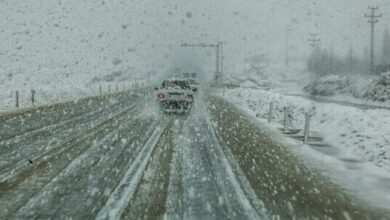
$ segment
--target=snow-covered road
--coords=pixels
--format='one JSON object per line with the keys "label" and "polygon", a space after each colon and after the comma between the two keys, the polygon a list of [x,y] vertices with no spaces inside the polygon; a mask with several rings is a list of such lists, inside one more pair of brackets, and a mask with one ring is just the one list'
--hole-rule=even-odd
{"label": "snow-covered road", "polygon": [[363,203],[306,167],[282,146],[259,127],[254,125],[247,116],[221,99],[200,94],[191,112],[186,115],[162,115],[150,97],[120,93],[110,97],[94,98],[80,102],[12,115],[2,116],[0,135],[0,219],[167,219],[271,219],[277,217],[283,219],[344,218],[369,217],[373,219],[387,218],[387,212]]}
{"label": "snow-covered road", "polygon": [[[176,184],[171,183],[167,200],[169,205],[164,219],[262,219],[266,214],[263,210],[255,208],[245,194],[232,169],[232,165],[233,161],[228,160],[214,133],[214,129],[204,106],[206,105],[203,100],[199,100],[192,110],[192,112],[184,121],[176,136],[177,140],[173,142],[176,153],[174,158],[175,168],[180,170],[178,174],[174,174],[171,180]],[[178,203],[174,201],[182,201]]]}

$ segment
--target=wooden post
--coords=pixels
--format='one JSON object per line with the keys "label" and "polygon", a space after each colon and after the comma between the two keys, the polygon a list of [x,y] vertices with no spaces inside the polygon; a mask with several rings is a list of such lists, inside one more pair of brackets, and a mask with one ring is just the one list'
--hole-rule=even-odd
{"label": "wooden post", "polygon": [[287,133],[288,131],[288,108],[286,107],[284,107],[284,132]]}
{"label": "wooden post", "polygon": [[268,123],[271,123],[272,122],[272,118],[273,114],[272,116],[273,112],[273,102],[271,102],[270,105],[268,117]]}
{"label": "wooden post", "polygon": [[111,85],[109,83],[108,88],[108,94],[112,93],[111,92]]}
{"label": "wooden post", "polygon": [[16,108],[19,108],[19,92],[17,89],[15,93],[16,97],[15,96],[16,100],[16,106],[15,104]]}
{"label": "wooden post", "polygon": [[307,144],[308,143],[309,135],[310,119],[311,118],[309,113],[306,113],[305,116],[305,121],[304,136],[304,141],[303,139],[304,144]]}
{"label": "wooden post", "polygon": [[102,87],[100,83],[99,88],[99,94],[101,97],[102,93]]}
{"label": "wooden post", "polygon": [[35,90],[32,89],[31,92],[31,98],[32,104],[34,107],[35,103]]}

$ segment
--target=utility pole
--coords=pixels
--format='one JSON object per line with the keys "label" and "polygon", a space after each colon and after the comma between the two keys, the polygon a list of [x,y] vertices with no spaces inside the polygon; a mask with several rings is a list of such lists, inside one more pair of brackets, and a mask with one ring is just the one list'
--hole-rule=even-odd
{"label": "utility pole", "polygon": [[216,67],[214,79],[216,84],[220,83],[219,82],[220,70],[220,48],[219,41],[216,45]]}
{"label": "utility pole", "polygon": [[318,33],[309,33],[310,37],[308,40],[309,41],[309,45],[314,49],[318,47],[320,40],[318,37]]}
{"label": "utility pole", "polygon": [[370,70],[371,74],[374,74],[374,30],[375,24],[379,22],[377,18],[379,18],[383,16],[381,15],[375,15],[375,11],[379,9],[379,8],[377,5],[376,7],[368,6],[368,9],[371,10],[371,14],[369,15],[365,14],[364,16],[369,18],[368,23],[372,24],[371,25],[371,42],[370,47],[371,45],[370,54]]}
{"label": "utility pole", "polygon": [[216,62],[214,80],[216,85],[220,85],[222,84],[223,72],[223,43],[220,41],[219,41],[215,44],[210,44],[200,43],[196,44],[184,43],[180,46],[185,47],[194,47],[209,48],[209,47],[217,49],[216,50]]}
{"label": "utility pole", "polygon": [[[310,36],[308,40],[309,41],[309,45],[313,48],[312,49],[311,59],[309,59],[308,64],[308,69],[314,73],[315,71],[315,65],[316,67],[318,57],[317,56],[319,51],[318,50],[317,51],[320,40],[318,37],[318,33],[309,33]],[[312,74],[311,76],[313,76]]]}
{"label": "utility pole", "polygon": [[285,65],[288,66],[289,66],[289,33],[291,32],[291,28],[290,26],[286,26],[286,50],[285,61]]}
{"label": "utility pole", "polygon": [[223,43],[219,41],[220,49],[220,79],[219,79],[222,84],[223,80],[223,70],[224,72],[223,63],[224,59],[223,54]]}

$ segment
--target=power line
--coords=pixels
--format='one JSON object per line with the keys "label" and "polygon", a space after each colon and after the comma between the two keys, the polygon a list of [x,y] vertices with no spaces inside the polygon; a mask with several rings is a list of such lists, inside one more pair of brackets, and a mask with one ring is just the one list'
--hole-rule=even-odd
{"label": "power line", "polygon": [[379,22],[378,18],[382,17],[382,15],[376,15],[375,13],[379,8],[379,6],[374,7],[370,6],[368,6],[368,9],[371,10],[371,14],[369,15],[365,14],[364,16],[369,18],[368,23],[372,24],[371,25],[371,32],[370,47],[371,45],[370,52],[370,70],[371,74],[374,74],[374,32],[375,24]]}

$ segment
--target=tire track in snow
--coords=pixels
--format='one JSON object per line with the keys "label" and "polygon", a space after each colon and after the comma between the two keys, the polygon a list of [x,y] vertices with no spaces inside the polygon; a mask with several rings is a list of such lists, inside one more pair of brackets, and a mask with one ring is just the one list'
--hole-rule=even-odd
{"label": "tire track in snow", "polygon": [[116,103],[109,105],[108,104],[101,107],[101,104],[92,106],[90,108],[99,108],[99,110],[90,112],[68,120],[59,122],[53,125],[49,125],[33,131],[25,133],[9,141],[4,141],[0,140],[0,166],[1,173],[4,173],[10,170],[13,170],[17,163],[25,164],[29,160],[35,162],[36,155],[41,155],[46,153],[46,152],[63,145],[91,129],[105,122],[106,118],[110,118],[122,112],[123,108],[128,108],[127,102],[116,102]]}
{"label": "tire track in snow", "polygon": [[[227,169],[229,177],[232,181],[240,196],[243,204],[246,204],[248,208],[249,202],[251,207],[252,217],[256,217],[256,214],[252,213],[256,211],[257,215],[257,218],[261,217],[261,219],[269,219],[269,217],[263,202],[257,197],[255,192],[245,175],[237,163],[233,155],[225,145],[224,141],[218,135],[215,129],[215,127],[212,123],[209,117],[207,119],[207,123],[212,133],[213,138],[217,144],[217,150],[219,155],[222,155],[221,158]],[[242,199],[246,197],[248,199]]]}
{"label": "tire track in snow", "polygon": [[63,129],[60,127],[65,127],[63,128],[69,127],[71,123],[94,119],[96,119],[96,115],[100,115],[106,111],[119,106],[120,108],[120,103],[116,103],[115,105],[111,105],[105,106],[105,107],[98,110],[85,112],[79,114],[74,117],[69,118],[65,120],[58,120],[57,123],[50,124],[46,125],[44,125],[38,128],[34,128],[33,130],[24,132],[20,134],[16,134],[7,138],[0,140],[0,145],[4,145],[8,147],[8,148],[12,147],[11,144],[14,145],[24,141],[31,136],[36,136],[45,131],[52,131],[56,129]]}
{"label": "tire track in snow", "polygon": [[[139,140],[145,143],[148,139],[142,140],[144,134],[147,138],[153,131],[152,126],[158,124],[153,120],[138,119],[138,118],[127,123],[122,123],[118,129],[113,129],[102,139],[92,144],[90,148],[78,157],[53,179],[38,193],[33,197],[21,208],[15,214],[16,218],[27,219],[33,218],[40,219],[50,218],[55,219],[68,218],[89,219],[94,217],[106,201],[112,189],[117,185],[126,169],[127,164],[131,163],[142,149],[144,145],[139,145]],[[136,130],[131,129],[135,127],[140,128]]]}
{"label": "tire track in snow", "polygon": [[166,211],[165,203],[168,195],[168,187],[172,164],[173,145],[175,131],[176,132],[181,129],[182,123],[187,116],[187,115],[170,115],[168,120],[174,120],[173,126],[167,130],[156,146],[152,153],[151,158],[142,176],[142,178],[136,189],[132,199],[125,210],[121,215],[121,219],[161,219],[164,215]]}
{"label": "tire track in snow", "polygon": [[[1,174],[0,175],[0,182],[6,182],[12,179],[24,170],[27,169],[31,169],[31,165],[27,163],[25,159],[21,160],[19,160],[16,164],[12,164],[12,166],[7,169],[3,170]],[[30,156],[29,159],[35,163],[39,162],[42,158],[47,158],[49,159],[55,155],[57,155],[67,151],[68,149],[67,147],[63,148],[58,148],[61,146],[66,145],[67,141],[63,142],[60,142],[57,147],[55,147],[52,149],[48,151],[34,156]],[[134,109],[136,109],[132,106],[120,111],[111,117],[107,119],[103,119],[101,123],[97,124],[93,129],[90,130],[93,132],[87,132],[86,134],[82,134],[80,137],[72,138],[69,140],[81,138],[82,136],[81,140],[93,133],[95,128],[103,125],[110,121],[123,115]]]}
{"label": "tire track in snow", "polygon": [[[199,102],[198,106],[183,125],[183,130],[177,137],[173,161],[166,205],[166,212],[164,219],[232,219],[262,219],[265,215],[262,210],[256,210],[259,206],[252,206],[253,198],[248,199],[240,183],[237,179],[228,160],[216,138],[204,107],[204,102]],[[248,184],[243,187],[250,187]]]}
{"label": "tire track in snow", "polygon": [[127,98],[131,96],[127,94],[119,94],[114,98],[118,101],[115,103],[111,103],[114,96],[106,97],[97,97],[87,98],[82,100],[65,103],[56,104],[55,106],[42,110],[38,108],[25,113],[21,113],[12,120],[11,121],[7,120],[3,121],[0,126],[1,129],[2,141],[9,141],[18,137],[22,137],[26,134],[30,133],[34,133],[34,131],[43,129],[46,127],[52,127],[63,122],[84,116],[92,111],[97,107],[113,106],[122,103]]}
{"label": "tire track in snow", "polygon": [[181,143],[184,141],[184,137],[180,135],[180,131],[183,125],[181,122],[181,127],[174,130],[174,137],[175,137],[173,149],[171,166],[169,178],[167,197],[165,205],[166,214],[165,212],[163,219],[166,220],[179,220],[183,219],[183,213],[181,200],[181,196],[183,192],[182,185],[182,164],[181,166],[182,161],[181,159],[183,154],[182,149],[177,143]]}
{"label": "tire track in snow", "polygon": [[289,151],[288,146],[276,139],[273,133],[266,130],[264,126],[259,126],[257,121],[252,121],[252,117],[241,111],[235,106],[218,97],[211,97],[212,108],[210,108],[211,116],[215,122],[219,125],[217,134],[227,143],[222,147],[228,147],[258,197],[263,201],[268,213],[272,218],[283,219],[343,219],[347,218],[356,219],[388,219],[383,216],[389,216],[387,211],[374,208],[367,204],[346,193],[341,187],[336,185],[317,172],[317,170],[311,169],[295,155]]}
{"label": "tire track in snow", "polygon": [[114,191],[110,196],[104,207],[101,209],[96,217],[97,220],[104,219],[119,219],[124,210],[128,205],[129,202],[132,198],[136,188],[149,161],[149,159],[155,147],[160,139],[170,126],[168,125],[170,121],[163,121],[155,130],[148,141],[144,146],[142,150],[126,172],[119,184]]}
{"label": "tire track in snow", "polygon": [[[30,201],[30,206],[38,205],[30,200],[39,201],[39,195],[46,191],[55,194],[51,189],[56,189],[55,184],[60,188],[64,185],[64,179],[70,174],[77,171],[81,164],[90,158],[91,153],[97,150],[93,149],[99,146],[98,142],[103,143],[108,139],[114,137],[116,132],[121,125],[121,121],[131,120],[131,116],[128,114],[136,112],[136,109],[133,111],[122,112],[122,115],[117,115],[110,118],[96,130],[90,132],[80,140],[75,140],[76,142],[72,143],[63,151],[59,154],[54,155],[44,160],[42,163],[48,165],[42,167],[41,163],[37,164],[37,168],[28,172],[23,178],[22,180],[17,180],[11,184],[12,188],[5,191],[0,197],[0,205],[4,212],[0,212],[0,218],[4,217],[11,214],[18,214],[18,209],[25,205]],[[113,131],[107,134],[108,129]],[[13,198],[7,201],[7,198]],[[0,190],[4,190],[3,186]],[[45,211],[41,211],[42,215]]]}

